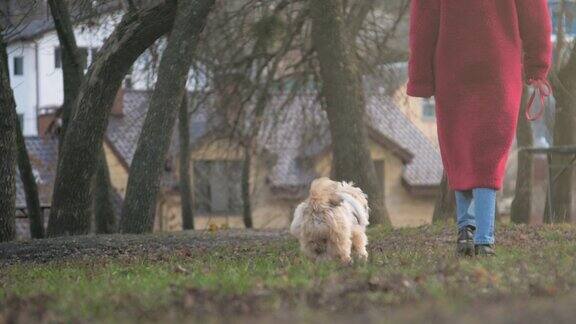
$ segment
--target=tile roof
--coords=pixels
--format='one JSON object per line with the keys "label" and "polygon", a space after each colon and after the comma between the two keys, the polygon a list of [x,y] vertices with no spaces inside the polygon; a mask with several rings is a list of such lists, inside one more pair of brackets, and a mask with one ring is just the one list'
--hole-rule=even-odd
{"label": "tile roof", "polygon": [[113,145],[116,152],[127,166],[130,165],[135,152],[137,143],[146,114],[151,93],[146,91],[127,91],[124,92],[123,116],[111,116],[106,133],[106,138]]}
{"label": "tile roof", "polygon": [[374,97],[369,100],[367,107],[368,111],[368,124],[377,131],[411,153],[413,157],[406,165],[403,176],[404,180],[409,184],[415,186],[432,186],[439,185],[441,181],[443,169],[440,154],[438,150],[427,138],[400,110],[388,97]]}
{"label": "tile roof", "polygon": [[[272,169],[269,178],[273,186],[306,186],[316,176],[312,172],[311,168],[306,166],[306,161],[302,156],[311,156],[325,151],[330,145],[330,136],[328,128],[328,122],[324,112],[312,97],[304,105],[300,99],[291,104],[301,108],[291,107],[287,109],[276,126],[268,125],[275,130],[265,129],[264,132],[269,134],[264,146],[278,156],[276,165]],[[367,99],[367,124],[375,136],[380,136],[411,155],[404,168],[403,178],[410,186],[435,186],[440,183],[442,175],[442,164],[438,150],[425,136],[400,110],[387,96],[372,95]]]}
{"label": "tile roof", "polygon": [[[123,112],[122,116],[111,116],[106,133],[106,138],[116,152],[128,168],[131,165],[141,131],[148,109],[149,102],[152,92],[150,91],[124,90]],[[214,118],[210,118],[209,113],[204,109],[195,111],[191,114],[190,121],[190,136],[191,144],[197,143],[201,137],[216,127]],[[172,136],[171,150],[176,150],[178,145],[175,126],[174,134]],[[188,110],[193,111],[192,102]]]}
{"label": "tile roof", "polygon": [[[330,137],[326,115],[314,96],[301,96],[289,101],[283,96],[279,95],[272,99],[271,109],[266,110],[257,141],[260,152],[264,151],[273,156],[273,163],[267,178],[272,188],[292,192],[296,192],[307,186],[316,175],[310,163],[310,157],[325,151],[330,146]],[[412,186],[436,186],[441,182],[442,166],[438,150],[423,134],[420,130],[409,121],[395,104],[385,96],[375,94],[368,97],[367,112],[367,124],[375,136],[379,136],[409,155],[403,157],[406,163],[403,175],[404,182]],[[108,140],[127,165],[131,163],[150,98],[150,92],[126,90],[124,97],[124,116],[111,118],[107,133]],[[210,118],[216,112],[205,107],[192,112],[190,119],[192,147],[209,134],[222,136],[230,136],[229,126],[218,122],[218,118]],[[173,136],[172,147],[173,153],[177,151],[177,136]]]}
{"label": "tile roof", "polygon": [[[52,190],[55,177],[58,146],[58,140],[51,138],[27,137],[25,140],[31,163],[38,187],[39,195],[41,206],[49,206],[52,198]],[[16,203],[17,208],[26,208],[26,203],[23,185],[18,174],[16,185],[17,188]]]}

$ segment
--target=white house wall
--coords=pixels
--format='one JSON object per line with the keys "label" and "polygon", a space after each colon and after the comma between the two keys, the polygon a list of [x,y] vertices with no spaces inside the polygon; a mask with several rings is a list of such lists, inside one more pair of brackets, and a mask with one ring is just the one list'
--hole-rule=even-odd
{"label": "white house wall", "polygon": [[[59,107],[63,102],[63,75],[62,68],[55,68],[55,49],[60,46],[56,31],[52,31],[42,35],[38,40],[39,52],[40,99],[39,106],[40,110],[47,108],[52,108]],[[78,47],[84,47],[90,49],[94,48],[99,49],[102,45],[104,41],[110,34],[117,23],[118,19],[118,15],[110,15],[101,19],[102,21],[94,24],[99,27],[91,28],[82,25],[75,27],[75,34]],[[91,51],[89,49],[88,54],[88,65],[93,60]]]}
{"label": "white house wall", "polygon": [[[54,110],[62,105],[64,96],[63,85],[63,75],[62,68],[55,68],[55,49],[60,46],[56,31],[52,30],[39,35],[35,39],[10,43],[8,47],[11,76],[11,82],[14,92],[18,113],[24,114],[24,136],[38,136],[37,121],[38,116]],[[96,22],[92,21],[89,25],[95,27],[89,27],[85,24],[77,25],[74,30],[78,47],[88,48],[88,65],[93,61],[91,49],[99,49],[121,19],[122,13],[119,12],[103,16]],[[132,87],[138,90],[149,90],[155,87],[157,65],[166,42],[165,38],[161,38],[152,49],[148,50],[136,61],[131,75]],[[14,56],[24,56],[24,76],[13,76],[13,60]],[[204,84],[206,78],[194,78],[191,73],[188,85],[189,91]],[[152,56],[151,51],[157,53]]]}
{"label": "white house wall", "polygon": [[[23,114],[24,121],[24,127],[23,131],[25,135],[36,135],[37,131],[37,117],[35,109],[36,105],[36,97],[37,90],[35,74],[36,67],[35,56],[35,45],[31,42],[17,42],[9,45],[7,49],[10,74],[10,79],[17,107],[17,114]],[[23,75],[14,75],[14,57],[23,57]]]}
{"label": "white house wall", "polygon": [[[37,136],[37,116],[46,110],[59,107],[63,101],[63,77],[62,68],[55,68],[55,49],[60,46],[56,31],[49,31],[32,40],[20,41],[9,44],[8,51],[11,81],[18,112],[24,114],[24,136]],[[120,14],[113,14],[102,17],[100,21],[95,23],[93,28],[82,25],[76,26],[74,30],[78,46],[89,48],[100,48],[105,40],[110,34],[120,18]],[[24,76],[15,76],[13,72],[13,59],[17,56],[24,56]],[[88,64],[92,61],[92,52],[88,50]]]}

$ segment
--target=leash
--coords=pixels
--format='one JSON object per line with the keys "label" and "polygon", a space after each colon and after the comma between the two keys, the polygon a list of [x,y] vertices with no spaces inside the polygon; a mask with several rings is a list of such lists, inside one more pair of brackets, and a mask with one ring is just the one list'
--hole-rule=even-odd
{"label": "leash", "polygon": [[[529,79],[528,84],[534,87],[534,89],[528,103],[525,113],[526,118],[530,121],[534,121],[539,119],[543,116],[545,109],[545,100],[552,95],[552,88],[549,82],[545,79],[537,79],[539,80]],[[539,95],[540,101],[540,106],[538,112],[534,115],[531,114],[532,107],[535,101],[537,95]]]}

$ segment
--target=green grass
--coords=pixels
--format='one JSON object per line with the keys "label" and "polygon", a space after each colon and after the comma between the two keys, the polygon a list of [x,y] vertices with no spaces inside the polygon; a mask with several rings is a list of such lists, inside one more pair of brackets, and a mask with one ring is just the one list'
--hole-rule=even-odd
{"label": "green grass", "polygon": [[458,259],[453,256],[452,231],[441,227],[427,227],[399,230],[370,229],[370,262],[346,267],[330,262],[315,264],[301,257],[295,241],[282,239],[259,242],[243,241],[207,249],[176,249],[170,252],[138,254],[114,258],[86,256],[77,260],[68,259],[40,264],[20,263],[0,268],[0,316],[22,320],[93,321],[134,321],[200,317],[216,320],[234,316],[263,317],[279,313],[295,314],[300,317],[309,314],[356,314],[390,310],[408,305],[422,305],[431,302],[457,306],[485,300],[529,300],[540,297],[555,298],[571,294],[576,284],[576,229],[568,226],[535,228],[507,226],[499,230],[498,234],[502,241],[494,258]]}

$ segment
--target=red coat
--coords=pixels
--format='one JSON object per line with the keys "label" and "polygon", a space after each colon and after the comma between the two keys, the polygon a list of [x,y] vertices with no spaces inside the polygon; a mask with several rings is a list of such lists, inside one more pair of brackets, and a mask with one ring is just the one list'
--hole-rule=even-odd
{"label": "red coat", "polygon": [[515,135],[523,84],[522,74],[523,60],[526,79],[545,79],[550,66],[552,53],[551,34],[551,21],[546,0],[412,0],[410,31],[410,49],[408,95],[416,97],[435,97],[440,150],[450,187],[455,190],[466,190],[479,187],[501,189],[508,154]]}

